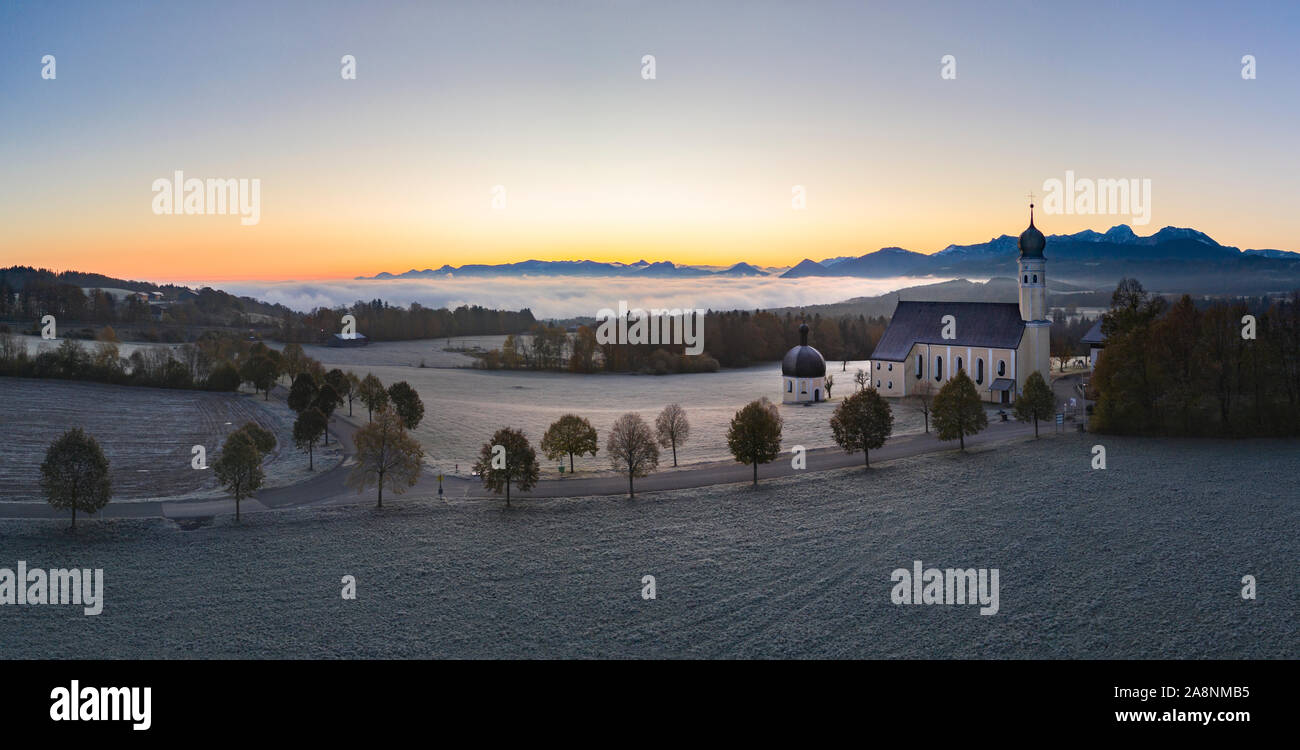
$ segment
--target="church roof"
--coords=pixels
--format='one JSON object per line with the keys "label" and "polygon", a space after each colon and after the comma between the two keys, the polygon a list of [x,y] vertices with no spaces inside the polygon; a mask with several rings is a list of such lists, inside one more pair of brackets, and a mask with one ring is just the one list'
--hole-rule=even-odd
{"label": "church roof", "polygon": [[783,359],[782,364],[783,377],[816,378],[825,376],[826,367],[824,358],[819,351],[808,345],[809,326],[802,324],[799,330],[801,338],[801,344],[789,350]]}
{"label": "church roof", "polygon": [[1102,321],[1100,317],[1081,339],[1081,342],[1085,344],[1104,344],[1106,337],[1101,330]]}
{"label": "church roof", "polygon": [[[899,301],[890,323],[871,356],[871,360],[904,361],[915,342],[945,346],[1014,349],[1019,346],[1025,327],[1018,303],[954,302]],[[955,320],[955,338],[947,339],[942,337],[944,327],[943,318],[951,314]]]}

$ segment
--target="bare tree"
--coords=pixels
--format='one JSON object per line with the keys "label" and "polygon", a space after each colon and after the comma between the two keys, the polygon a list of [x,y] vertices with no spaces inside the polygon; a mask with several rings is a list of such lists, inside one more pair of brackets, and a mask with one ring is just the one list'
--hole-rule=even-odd
{"label": "bare tree", "polygon": [[659,455],[654,436],[649,427],[638,413],[627,413],[618,418],[607,437],[606,451],[610,458],[613,468],[627,475],[629,486],[629,499],[634,497],[634,478],[644,476],[657,467]]}
{"label": "bare tree", "polygon": [[665,407],[656,419],[656,429],[659,445],[672,450],[674,467],[678,466],[676,449],[678,444],[685,444],[689,438],[690,426],[684,410],[678,403],[672,403]]}

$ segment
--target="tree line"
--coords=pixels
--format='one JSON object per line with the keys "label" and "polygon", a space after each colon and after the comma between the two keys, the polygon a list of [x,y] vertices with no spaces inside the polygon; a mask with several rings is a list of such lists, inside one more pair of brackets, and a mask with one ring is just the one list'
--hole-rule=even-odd
{"label": "tree line", "polygon": [[1136,279],[1121,280],[1101,321],[1105,342],[1089,386],[1096,401],[1090,429],[1113,434],[1248,437],[1300,435],[1300,291],[1272,301],[1241,299],[1198,303],[1186,294],[1174,302],[1149,294]]}

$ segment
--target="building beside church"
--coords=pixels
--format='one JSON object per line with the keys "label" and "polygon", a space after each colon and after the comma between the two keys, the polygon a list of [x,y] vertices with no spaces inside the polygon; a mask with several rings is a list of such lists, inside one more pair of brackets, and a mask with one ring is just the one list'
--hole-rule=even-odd
{"label": "building beside church", "polygon": [[801,343],[787,352],[782,361],[783,387],[782,403],[819,402],[826,399],[825,381],[826,365],[823,355],[816,349],[808,345],[809,326],[804,322],[799,329]]}
{"label": "building beside church", "polygon": [[964,369],[985,401],[1010,405],[1022,391],[1028,375],[1037,370],[1050,384],[1050,324],[1046,307],[1045,237],[1034,225],[1031,205],[1029,226],[1019,237],[1018,281],[1019,303],[899,301],[890,323],[870,358],[871,383],[883,396],[898,397],[913,395],[924,389],[933,394],[959,371]]}
{"label": "building beside church", "polygon": [[1104,347],[1106,335],[1101,330],[1103,320],[1099,317],[1097,321],[1092,325],[1087,333],[1082,337],[1081,342],[1089,347],[1089,369],[1094,370],[1101,352]]}

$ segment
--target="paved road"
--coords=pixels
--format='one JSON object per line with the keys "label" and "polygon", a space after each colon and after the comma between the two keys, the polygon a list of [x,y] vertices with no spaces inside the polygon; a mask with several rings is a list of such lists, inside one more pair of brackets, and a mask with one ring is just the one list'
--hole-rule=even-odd
{"label": "paved road", "polygon": [[[352,462],[354,432],[367,421],[363,413],[355,418],[335,416],[329,433],[344,444],[345,458],[340,464],[304,482],[286,487],[262,491],[242,502],[241,513],[306,506],[369,503],[375,499],[374,489],[360,495],[343,484]],[[663,471],[635,480],[636,492],[673,490],[752,481],[752,467],[730,462],[719,462]],[[234,500],[218,499],[209,501],[109,503],[96,518],[195,518],[234,514]],[[595,476],[544,480],[528,493],[512,492],[512,498],[626,495],[627,477],[609,474]],[[938,451],[955,450],[955,443],[940,441],[932,434],[898,436],[870,454],[873,463]],[[807,452],[807,472],[865,465],[862,453],[847,454],[837,448],[819,448]],[[968,446],[981,446],[1025,438],[1033,433],[1032,426],[1013,422],[991,422],[987,430],[966,440]],[[501,498],[485,489],[476,478],[446,476],[442,486],[448,498]],[[0,503],[0,518],[62,518],[67,515],[41,503]],[[437,476],[427,471],[414,486],[401,496],[388,495],[391,500],[437,495]],[[792,475],[798,470],[792,467],[789,452],[776,462],[759,467],[759,479]],[[277,388],[271,393],[274,398],[284,399],[284,388]],[[1050,433],[1051,425],[1042,426]]]}

